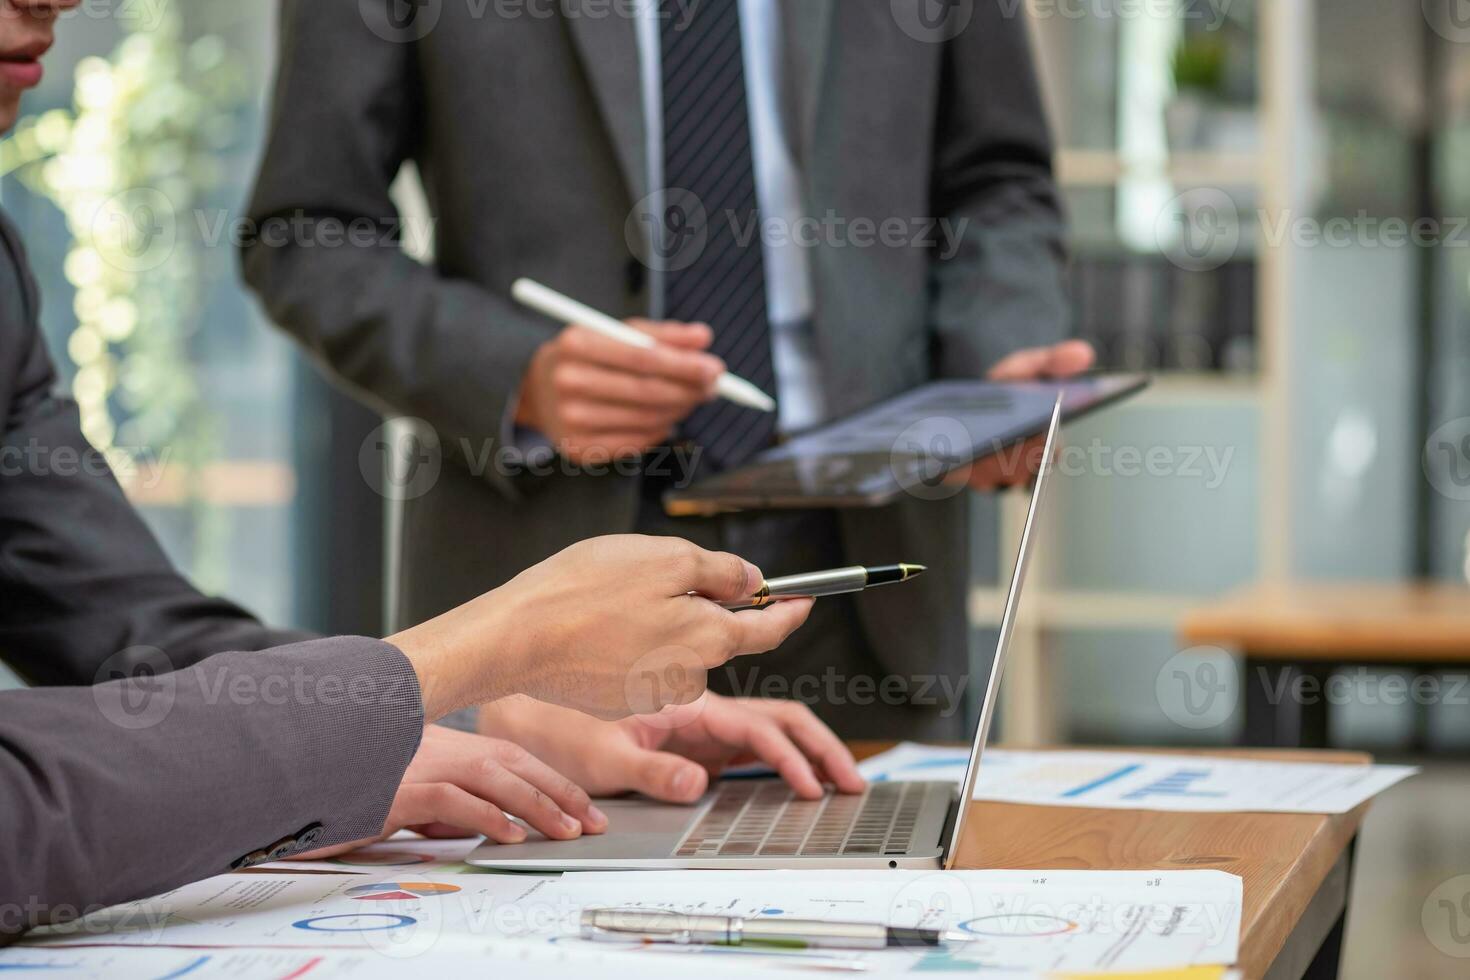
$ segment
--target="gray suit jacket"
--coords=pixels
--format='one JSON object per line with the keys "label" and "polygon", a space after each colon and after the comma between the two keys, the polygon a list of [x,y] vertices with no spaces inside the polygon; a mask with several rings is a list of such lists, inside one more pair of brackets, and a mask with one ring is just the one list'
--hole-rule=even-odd
{"label": "gray suit jacket", "polygon": [[36,688],[0,692],[0,944],[25,928],[152,894],[239,866],[377,834],[423,729],[422,706],[414,671],[398,650],[376,639],[311,640],[267,629],[237,606],[201,595],[177,575],[79,427],[75,404],[55,394],[57,379],[39,333],[35,291],[13,228],[0,212],[0,657]]}
{"label": "gray suit jacket", "polygon": [[[421,418],[433,427],[447,458],[435,485],[406,503],[401,616],[413,621],[465,600],[578,539],[633,529],[638,498],[637,476],[528,475],[495,467],[496,441],[532,354],[555,327],[507,298],[515,277],[531,276],[618,316],[647,314],[647,241],[625,234],[631,209],[648,192],[635,25],[618,4],[579,1],[514,6],[451,2],[419,5],[418,22],[390,24],[378,5],[345,0],[282,0],[280,63],[270,139],[250,210],[262,236],[244,246],[244,273],[274,318],[338,377],[385,412]],[[953,255],[919,244],[815,248],[816,329],[832,417],[841,416],[937,377],[975,377],[1013,349],[1060,339],[1064,333],[1062,222],[1051,172],[1051,145],[1032,66],[1024,17],[991,0],[977,0],[969,26],[945,43],[916,39],[903,29],[887,0],[792,0],[784,5],[786,119],[804,176],[807,214],[852,219],[933,217],[964,231]],[[859,605],[874,650],[887,669],[965,671],[968,534],[964,499],[842,515],[844,543],[853,561],[915,560],[934,569],[921,589],[870,593]],[[433,209],[436,262],[428,269],[401,255],[389,185],[405,161],[416,161]]]}

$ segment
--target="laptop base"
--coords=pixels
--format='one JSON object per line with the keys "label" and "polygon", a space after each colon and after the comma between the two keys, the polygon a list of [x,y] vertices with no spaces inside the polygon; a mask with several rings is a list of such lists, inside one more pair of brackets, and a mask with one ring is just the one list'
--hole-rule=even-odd
{"label": "laptop base", "polygon": [[723,781],[692,806],[679,806],[636,797],[597,801],[610,820],[607,833],[554,842],[532,831],[523,844],[482,844],[466,860],[471,865],[505,870],[544,871],[686,869],[729,870],[909,869],[932,870],[942,867],[944,833],[957,796],[953,783],[876,783],[861,797],[829,794],[820,801],[799,801],[775,778]]}

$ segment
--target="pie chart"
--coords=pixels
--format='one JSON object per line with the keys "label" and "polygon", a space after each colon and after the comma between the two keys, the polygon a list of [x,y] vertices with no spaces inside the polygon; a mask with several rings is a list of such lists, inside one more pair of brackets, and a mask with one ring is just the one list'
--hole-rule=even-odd
{"label": "pie chart", "polygon": [[357,900],[376,901],[400,901],[447,895],[461,891],[458,886],[442,883],[409,881],[405,882],[388,881],[367,884],[350,887],[343,893]]}

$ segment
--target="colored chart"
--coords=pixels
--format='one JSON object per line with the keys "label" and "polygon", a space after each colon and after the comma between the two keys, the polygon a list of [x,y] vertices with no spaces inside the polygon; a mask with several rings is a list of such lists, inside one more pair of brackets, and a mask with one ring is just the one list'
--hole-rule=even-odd
{"label": "colored chart", "polygon": [[950,758],[925,759],[899,766],[891,772],[883,772],[869,778],[873,782],[883,782],[895,779],[906,779],[910,773],[926,777],[937,774],[938,778],[943,779],[951,775],[957,780],[962,778],[969,759],[968,753]]}
{"label": "colored chart", "polygon": [[1156,796],[1163,797],[1173,796],[1207,798],[1223,798],[1226,794],[1222,791],[1194,790],[1193,785],[1198,782],[1209,780],[1214,774],[1208,769],[1182,769],[1166,775],[1123,796],[1124,800],[1141,800]]}
{"label": "colored chart", "polygon": [[334,863],[350,866],[405,866],[432,863],[435,859],[432,855],[398,850],[364,850],[356,852],[350,852],[332,859]]}
{"label": "colored chart", "polygon": [[419,898],[440,896],[460,892],[459,886],[449,884],[430,882],[376,882],[347,888],[343,893],[358,900],[375,901],[392,901],[413,900]]}
{"label": "colored chart", "polygon": [[1078,923],[1054,915],[1033,913],[1015,913],[984,916],[960,923],[959,929],[972,934],[990,937],[1034,937],[1066,934],[1078,929]]}
{"label": "colored chart", "polygon": [[367,932],[391,930],[413,925],[418,921],[414,918],[406,915],[367,913],[365,914],[340,914],[315,917],[292,922],[294,928],[307,931],[328,932]]}

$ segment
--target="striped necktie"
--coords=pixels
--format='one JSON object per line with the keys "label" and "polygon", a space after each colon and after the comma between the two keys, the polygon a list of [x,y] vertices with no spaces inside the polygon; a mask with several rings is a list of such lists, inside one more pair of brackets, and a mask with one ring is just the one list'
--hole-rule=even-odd
{"label": "striped necktie", "polygon": [[[729,370],[774,394],[774,369],[748,110],[738,0],[696,0],[691,4],[663,0],[660,8],[664,138],[664,184],[668,201],[698,202],[707,219],[707,240],[692,262],[665,271],[665,315],[670,320],[708,323],[715,333],[711,351],[725,360]],[[696,410],[682,426],[681,435],[703,449],[701,468],[722,469],[737,465],[773,442],[777,417],[719,399]]]}

